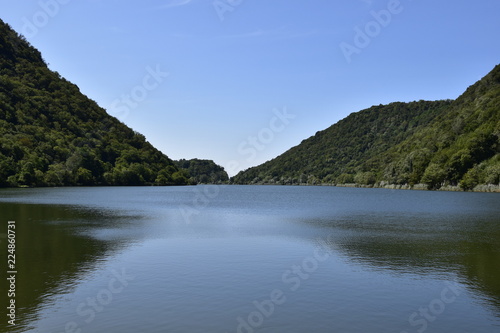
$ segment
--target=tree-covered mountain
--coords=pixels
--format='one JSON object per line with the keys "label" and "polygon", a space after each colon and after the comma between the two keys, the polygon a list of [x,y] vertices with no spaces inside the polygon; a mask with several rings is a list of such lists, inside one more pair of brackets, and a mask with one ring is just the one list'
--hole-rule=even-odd
{"label": "tree-covered mountain", "polygon": [[93,101],[82,94],[77,86],[64,79],[56,72],[49,70],[39,51],[34,48],[0,19],[0,186],[53,186],[76,185],[180,185],[187,184],[190,177],[187,171],[179,169],[169,158],[147,142],[144,136],[132,130],[115,118],[109,115]]}
{"label": "tree-covered mountain", "polygon": [[367,186],[401,185],[408,188],[416,184],[423,184],[430,189],[436,189],[448,185],[471,189],[480,184],[500,184],[500,68],[499,64],[484,78],[469,88],[458,99],[432,102],[424,101],[374,106],[350,115],[327,129],[320,132],[276,158],[261,165],[241,172],[230,180],[237,184],[343,184],[354,183]]}
{"label": "tree-covered mountain", "polygon": [[214,161],[210,160],[193,159],[189,160],[182,159],[174,162],[180,169],[185,169],[190,174],[192,182],[203,184],[220,184],[225,183],[229,181],[229,177],[227,173],[222,166],[217,165]]}

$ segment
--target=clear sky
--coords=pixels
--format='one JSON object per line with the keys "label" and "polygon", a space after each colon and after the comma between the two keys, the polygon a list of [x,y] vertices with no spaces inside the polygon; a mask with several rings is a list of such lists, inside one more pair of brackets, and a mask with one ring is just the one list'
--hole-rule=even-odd
{"label": "clear sky", "polygon": [[399,101],[453,99],[500,63],[500,0],[455,0],[215,0],[66,0],[14,1],[0,0],[0,17],[28,39],[40,51],[52,69],[80,87],[81,91],[135,130],[143,133],[151,143],[173,159],[188,158],[213,159],[231,174],[275,157],[353,112],[375,105]]}

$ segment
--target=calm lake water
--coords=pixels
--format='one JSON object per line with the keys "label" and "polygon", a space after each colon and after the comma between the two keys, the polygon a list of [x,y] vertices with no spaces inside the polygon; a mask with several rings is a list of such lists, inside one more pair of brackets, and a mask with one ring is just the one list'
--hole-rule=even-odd
{"label": "calm lake water", "polygon": [[[237,186],[181,187],[9,189],[0,190],[0,210],[1,310],[0,332],[83,333],[143,333],[316,332],[405,333],[418,332],[500,332],[500,194],[429,192],[321,187]],[[7,223],[10,219],[16,221],[16,328],[7,325]]]}

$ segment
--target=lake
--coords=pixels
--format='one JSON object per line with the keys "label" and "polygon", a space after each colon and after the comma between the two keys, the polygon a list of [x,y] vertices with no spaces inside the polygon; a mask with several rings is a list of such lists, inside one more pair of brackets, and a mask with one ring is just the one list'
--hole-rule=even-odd
{"label": "lake", "polygon": [[[325,187],[235,186],[196,186],[192,187],[126,187],[11,189],[0,190],[1,306],[0,332],[83,333],[129,333],[184,332],[188,333],[316,332],[384,332],[500,332],[500,195],[487,193],[437,192]],[[7,221],[15,221],[16,243],[16,273],[15,284],[16,326],[7,326],[8,317],[7,230]]]}

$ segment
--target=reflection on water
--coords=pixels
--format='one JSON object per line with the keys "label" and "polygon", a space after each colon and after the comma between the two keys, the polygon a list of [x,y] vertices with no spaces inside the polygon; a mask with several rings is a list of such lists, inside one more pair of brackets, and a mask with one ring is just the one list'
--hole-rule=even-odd
{"label": "reflection on water", "polygon": [[[0,202],[0,209],[3,226],[6,221],[16,221],[16,264],[18,273],[16,283],[17,327],[13,331],[12,327],[6,328],[2,319],[0,332],[21,332],[25,330],[28,323],[36,319],[37,310],[45,306],[49,306],[53,295],[70,292],[76,285],[84,280],[88,272],[92,272],[105,257],[117,249],[117,245],[81,235],[78,230],[87,226],[95,226],[104,220],[100,214],[88,211],[54,205],[44,205]],[[0,244],[2,248],[0,258],[3,268],[7,260],[6,243],[5,238]],[[7,294],[2,285],[2,292],[0,296],[1,304],[8,304]],[[6,307],[2,306],[0,310],[0,318],[6,318]],[[2,281],[6,281],[6,270],[2,269],[1,276]]]}
{"label": "reflection on water", "polygon": [[[202,206],[195,206],[197,196],[204,187],[162,188],[105,188],[0,190],[0,208],[2,225],[9,220],[17,221],[18,315],[17,331],[0,324],[0,332],[64,332],[67,322],[75,321],[84,332],[238,332],[238,325],[256,310],[255,301],[264,302],[276,288],[282,290],[287,301],[274,307],[272,315],[264,316],[261,324],[245,329],[250,332],[417,332],[424,324],[411,324],[409,317],[420,308],[429,304],[446,292],[450,281],[463,292],[434,320],[426,322],[428,332],[498,332],[500,319],[500,196],[493,194],[423,192],[310,187],[276,187],[233,186],[223,187]],[[117,267],[124,267],[136,277],[123,294],[111,296],[120,301],[109,302],[95,320],[75,311],[81,303],[109,289],[113,274],[105,273]],[[295,273],[296,267],[313,256],[318,244],[327,243],[330,250],[330,260],[313,263],[311,272]],[[197,211],[187,222],[179,207],[191,207]],[[3,305],[7,302],[6,293],[2,292],[0,299]],[[6,262],[6,252],[2,250],[0,260]],[[5,318],[5,307],[1,306],[0,315]],[[300,281],[300,288],[290,288]],[[5,270],[0,277],[5,281]]]}
{"label": "reflection on water", "polygon": [[498,214],[484,214],[480,217],[462,215],[445,217],[438,220],[420,217],[419,214],[394,217],[374,214],[369,216],[365,215],[353,216],[344,220],[307,222],[320,225],[332,231],[328,241],[331,247],[351,260],[371,269],[379,270],[396,274],[415,274],[425,276],[437,276],[441,274],[445,279],[450,273],[458,275],[462,281],[477,292],[485,295],[484,299],[500,314],[500,228]]}

